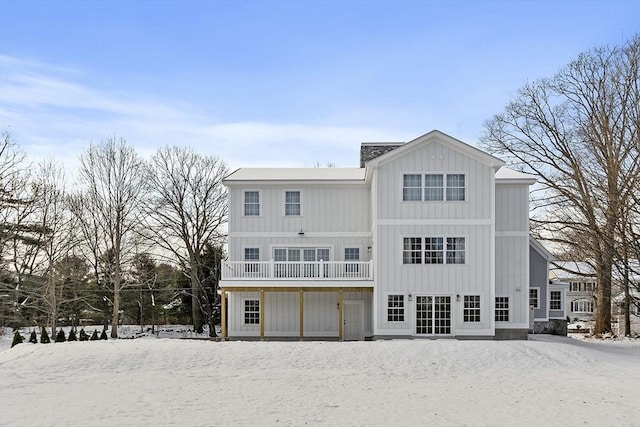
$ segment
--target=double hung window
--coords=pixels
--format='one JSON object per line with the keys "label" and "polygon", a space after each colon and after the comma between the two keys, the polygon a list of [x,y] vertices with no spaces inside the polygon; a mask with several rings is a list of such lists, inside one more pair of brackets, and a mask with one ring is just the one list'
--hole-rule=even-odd
{"label": "double hung window", "polygon": [[244,191],[244,216],[260,216],[260,191]]}
{"label": "double hung window", "polygon": [[301,191],[285,191],[285,216],[301,216]]}
{"label": "double hung window", "polygon": [[403,201],[466,201],[466,179],[465,174],[435,174],[431,173],[425,174],[403,174]]}
{"label": "double hung window", "polygon": [[481,322],[480,296],[478,295],[464,295],[463,320],[465,322]]}
{"label": "double hung window", "polygon": [[405,316],[404,295],[400,294],[390,294],[387,298],[387,322],[404,322]]}
{"label": "double hung window", "polygon": [[495,321],[500,322],[505,322],[509,321],[509,297],[502,296],[504,297],[495,297]]}

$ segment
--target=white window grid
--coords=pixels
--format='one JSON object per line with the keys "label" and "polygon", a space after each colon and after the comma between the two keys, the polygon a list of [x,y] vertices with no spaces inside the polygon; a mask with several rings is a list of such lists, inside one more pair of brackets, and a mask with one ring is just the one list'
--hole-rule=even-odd
{"label": "white window grid", "polygon": [[285,216],[301,216],[301,205],[302,195],[300,190],[285,190]]}
{"label": "white window grid", "polygon": [[509,322],[509,297],[505,296],[499,296],[495,298],[495,321],[500,322]]}
{"label": "white window grid", "polygon": [[244,299],[244,324],[248,324],[252,325],[260,323],[260,303],[259,299]]}
{"label": "white window grid", "polygon": [[404,322],[405,318],[405,313],[404,294],[389,294],[387,297],[387,322]]}
{"label": "white window grid", "polygon": [[244,193],[244,216],[260,216],[260,192],[255,190],[245,190]]}
{"label": "white window grid", "polygon": [[530,288],[529,293],[529,305],[535,309],[539,309],[540,308],[539,303],[539,288]]}
{"label": "white window grid", "polygon": [[480,295],[464,295],[463,318],[463,322],[481,322],[481,316]]}
{"label": "white window grid", "polygon": [[403,174],[403,201],[422,201],[422,174]]}
{"label": "white window grid", "polygon": [[422,238],[418,237],[404,237],[403,240],[403,264],[422,264]]}
{"label": "white window grid", "polygon": [[576,301],[572,301],[571,304],[571,311],[577,313],[593,313],[593,302],[591,301],[582,300],[578,300]]}
{"label": "white window grid", "polygon": [[560,291],[552,290],[554,291],[550,291],[549,298],[549,310],[559,311],[562,310],[562,292]]}

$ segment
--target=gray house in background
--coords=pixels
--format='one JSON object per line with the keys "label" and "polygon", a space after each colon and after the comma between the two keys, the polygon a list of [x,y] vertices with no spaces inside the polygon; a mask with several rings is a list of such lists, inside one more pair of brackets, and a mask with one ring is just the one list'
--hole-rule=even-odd
{"label": "gray house in background", "polygon": [[555,258],[542,244],[530,236],[529,266],[529,294],[530,316],[530,332],[538,334],[543,333],[558,335],[567,335],[567,323],[565,306],[567,283],[549,281],[549,265]]}

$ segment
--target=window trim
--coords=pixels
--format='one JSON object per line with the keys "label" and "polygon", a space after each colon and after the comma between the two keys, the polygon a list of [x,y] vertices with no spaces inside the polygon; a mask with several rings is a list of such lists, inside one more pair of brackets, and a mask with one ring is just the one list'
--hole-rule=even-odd
{"label": "window trim", "polygon": [[[510,322],[512,317],[511,314],[511,295],[496,295],[494,305],[494,319],[496,323],[506,323]],[[506,311],[507,320],[497,320],[498,315],[498,311],[497,302],[498,298],[506,298],[507,308],[499,308],[503,313]]]}
{"label": "window trim", "polygon": [[[457,203],[461,203],[468,202],[468,197],[469,193],[468,188],[468,175],[467,171],[412,171],[400,171],[400,201],[403,203],[414,203],[418,202],[431,203],[440,203],[444,202]],[[420,200],[405,200],[404,198],[405,188],[418,188],[416,187],[405,187],[404,185],[405,175],[420,175],[421,179],[421,185]],[[463,188],[464,200],[452,200],[447,197],[448,181],[449,176],[453,176],[454,175],[462,175],[464,180],[464,187],[450,187],[457,189]],[[427,200],[425,196],[427,188],[442,188],[442,199]],[[438,175],[442,177],[442,187],[427,187],[426,175]]]}
{"label": "window trim", "polygon": [[[405,293],[397,293],[391,292],[389,293],[385,293],[386,309],[386,322],[395,324],[402,323],[406,322],[407,318],[407,299]],[[402,307],[391,307],[389,297],[393,296],[397,296],[401,297]],[[401,313],[399,312],[392,314],[395,316],[402,316],[402,320],[390,320],[389,316],[390,316],[389,310],[401,310]]]}
{"label": "window trim", "polygon": [[[282,189],[282,216],[286,218],[299,218],[303,216],[303,189]],[[298,215],[288,215],[286,212],[286,208],[287,204],[286,197],[287,192],[298,192],[300,196],[299,203],[300,211]]]}
{"label": "window trim", "polygon": [[[571,312],[574,313],[593,314],[594,312],[593,307],[594,309],[594,302],[583,298],[581,299],[571,301],[570,306]],[[586,305],[592,309],[590,311],[584,310],[577,310],[574,308],[581,308],[577,305],[583,305],[583,309],[585,304]]]}
{"label": "window trim", "polygon": [[[360,273],[360,264],[359,264],[362,260],[362,251],[361,247],[355,246],[344,246],[343,249],[343,261],[345,261],[345,272],[347,273],[356,275]],[[347,250],[357,250],[358,259],[351,259],[347,260]],[[349,261],[355,262],[352,264],[348,264]]]}
{"label": "window trim", "polygon": [[[260,325],[260,317],[261,310],[260,303],[260,299],[256,297],[250,298],[252,297],[242,298],[242,324],[248,326],[253,326]],[[254,311],[248,312],[246,303],[250,301],[257,303],[258,311]],[[257,314],[257,318],[255,322],[247,322],[247,314],[253,314]]]}
{"label": "window trim", "polygon": [[[530,287],[529,290],[528,305],[529,307],[533,307],[535,309],[540,309],[540,287]],[[531,305],[531,293],[532,289],[536,291],[536,305],[534,306]]]}
{"label": "window trim", "polygon": [[[263,209],[262,208],[262,190],[256,189],[243,189],[242,192],[242,217],[246,217],[250,218],[261,217]],[[258,194],[258,215],[246,215],[246,203],[245,194],[248,192],[257,192]]]}
{"label": "window trim", "polygon": [[[260,246],[243,246],[242,250],[242,254],[244,263],[244,273],[250,275],[257,275],[260,271],[260,265],[259,263],[261,259],[260,256]],[[258,258],[254,260],[255,259],[247,259],[247,249],[256,249],[257,251]]]}
{"label": "window trim", "polygon": [[[482,295],[478,293],[471,293],[467,294],[462,294],[462,323],[471,323],[473,324],[482,323]],[[478,299],[477,304],[479,305],[476,307],[467,307],[467,297],[477,297]],[[470,317],[470,320],[466,320],[466,316]],[[477,320],[474,319],[477,313]]]}
{"label": "window trim", "polygon": [[[422,235],[422,236],[415,234],[404,234],[400,235],[400,265],[420,265],[441,266],[445,265],[452,266],[468,266],[469,252],[468,235],[444,235],[440,234]],[[458,250],[455,252],[462,252],[463,254],[464,263],[451,262],[447,262],[447,239],[463,239],[464,243],[464,250]],[[405,252],[416,252],[413,250],[405,250],[405,239],[413,239],[420,239],[420,262],[416,263],[405,263]],[[428,251],[437,254],[442,254],[439,258],[443,262],[427,263],[427,239],[442,239],[442,249],[437,251]]]}
{"label": "window trim", "polygon": [[[548,297],[549,305],[548,303],[549,311],[564,311],[563,306],[564,308],[564,301],[563,292],[560,290],[554,289],[550,289],[549,292]],[[552,300],[551,294],[555,292],[559,293],[560,297],[561,298],[557,299]],[[560,308],[556,309],[552,309],[552,302],[559,302],[559,304]]]}

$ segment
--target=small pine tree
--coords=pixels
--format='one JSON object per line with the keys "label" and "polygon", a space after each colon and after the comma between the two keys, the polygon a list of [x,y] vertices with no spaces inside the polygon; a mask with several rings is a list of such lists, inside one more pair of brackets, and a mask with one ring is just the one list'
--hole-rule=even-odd
{"label": "small pine tree", "polygon": [[99,340],[99,336],[96,329],[95,331],[94,329],[94,331],[90,338],[91,341]]}
{"label": "small pine tree", "polygon": [[85,341],[89,340],[89,335],[86,333],[84,329],[81,329],[79,336],[79,340],[81,341]]}
{"label": "small pine tree", "polygon": [[13,347],[18,344],[23,343],[24,339],[17,329],[14,333],[11,347]]}
{"label": "small pine tree", "polygon": [[34,343],[35,345],[38,341],[37,340],[37,335],[35,330],[33,330],[30,335],[29,342],[30,343]]}
{"label": "small pine tree", "polygon": [[103,330],[100,336],[100,339],[103,340],[107,340],[108,338],[105,330]]}
{"label": "small pine tree", "polygon": [[51,342],[49,336],[45,327],[42,327],[41,332],[40,343],[46,344]]}
{"label": "small pine tree", "polygon": [[77,339],[76,334],[74,329],[70,329],[72,330],[70,331],[67,339],[69,341],[77,341]]}
{"label": "small pine tree", "polygon": [[63,329],[60,329],[57,334],[56,337],[55,342],[62,342],[66,341],[66,337]]}

